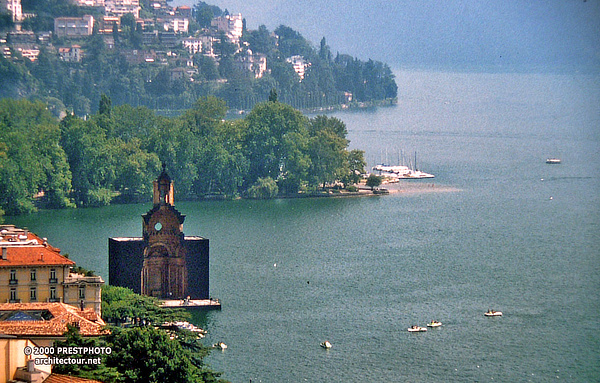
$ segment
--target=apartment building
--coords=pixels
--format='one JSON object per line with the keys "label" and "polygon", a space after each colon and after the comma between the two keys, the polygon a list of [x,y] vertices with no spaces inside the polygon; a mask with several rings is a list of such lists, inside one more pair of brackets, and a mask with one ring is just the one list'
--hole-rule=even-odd
{"label": "apartment building", "polygon": [[136,19],[140,17],[140,12],[141,8],[139,4],[139,0],[105,0],[105,14],[109,16],[116,16],[121,17],[127,14],[132,14]]}
{"label": "apartment building", "polygon": [[243,32],[243,21],[241,13],[231,15],[229,14],[222,16],[214,18],[211,22],[211,26],[216,28],[219,32],[224,32],[230,41],[236,44],[238,44]]}
{"label": "apartment building", "polygon": [[90,276],[74,273],[71,269],[75,266],[75,262],[61,255],[59,249],[49,245],[48,241],[26,230],[18,228],[12,225],[0,225],[0,303],[62,302],[76,307],[91,308],[99,315],[101,314],[101,289],[104,283],[103,279],[99,276]]}
{"label": "apartment building", "polygon": [[294,71],[297,73],[301,80],[304,79],[305,73],[307,69],[311,66],[311,63],[307,61],[304,57],[299,55],[295,55],[290,57],[286,59],[286,62],[292,64]]}
{"label": "apartment building", "polygon": [[72,37],[91,36],[93,32],[94,22],[94,17],[90,15],[86,15],[82,17],[59,17],[54,19],[54,32],[59,37]]}
{"label": "apartment building", "polygon": [[13,22],[19,22],[23,20],[23,14],[22,9],[21,0],[0,0],[0,13],[5,13],[5,10],[12,15]]}

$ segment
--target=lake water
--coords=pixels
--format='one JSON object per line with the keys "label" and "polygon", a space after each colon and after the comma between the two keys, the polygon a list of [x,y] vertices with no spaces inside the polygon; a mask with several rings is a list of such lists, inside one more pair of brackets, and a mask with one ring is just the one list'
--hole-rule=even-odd
{"label": "lake water", "polygon": [[[208,330],[207,344],[223,340],[229,349],[213,353],[206,361],[232,382],[545,382],[552,381],[585,382],[600,381],[600,332],[597,325],[600,307],[600,78],[585,75],[452,73],[397,71],[400,94],[397,106],[334,113],[347,124],[352,148],[364,149],[370,167],[382,161],[397,162],[399,150],[412,156],[416,150],[420,169],[437,175],[435,179],[408,182],[394,186],[403,191],[382,197],[335,199],[204,202],[176,202],[177,208],[186,215],[185,234],[206,236],[211,242],[211,295],[222,299],[223,309],[194,318]],[[107,238],[111,236],[138,236],[141,232],[141,214],[152,207],[148,204],[43,212],[6,221],[29,228],[70,254],[79,265],[96,270],[107,279]],[[407,328],[414,324],[423,325],[434,318],[443,322],[443,326],[423,333],[408,333]],[[482,315],[489,308],[503,311],[503,317],[487,318]],[[546,157],[561,157],[562,165],[546,165]],[[326,339],[334,345],[329,351],[318,347]]]}

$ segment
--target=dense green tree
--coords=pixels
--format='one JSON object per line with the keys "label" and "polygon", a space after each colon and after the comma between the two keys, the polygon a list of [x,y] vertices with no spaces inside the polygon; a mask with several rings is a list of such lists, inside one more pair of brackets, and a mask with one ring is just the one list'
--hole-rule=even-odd
{"label": "dense green tree", "polygon": [[245,181],[247,185],[252,185],[260,178],[270,178],[277,180],[280,190],[284,192],[293,192],[299,189],[303,180],[305,180],[310,161],[306,152],[308,141],[307,119],[298,111],[288,105],[278,102],[265,102],[255,106],[246,118],[248,126],[244,140],[243,147],[244,153],[249,162],[249,174]]}
{"label": "dense green tree", "polygon": [[37,92],[38,85],[36,80],[25,65],[15,60],[7,59],[2,55],[0,55],[0,85],[0,98],[21,98]]}
{"label": "dense green tree", "polygon": [[159,325],[167,321],[184,320],[189,320],[190,316],[189,312],[182,310],[177,310],[160,307],[160,302],[155,298],[147,296],[136,294],[130,289],[121,287],[107,285],[102,288],[102,317],[109,323],[121,324],[130,321],[135,321],[137,317],[149,324]]}
{"label": "dense green tree", "polygon": [[278,26],[274,31],[278,38],[278,48],[284,58],[296,55],[300,55],[312,60],[314,54],[314,50],[308,41],[303,38],[301,34],[289,27],[282,25]]}
{"label": "dense green tree", "polygon": [[110,97],[105,94],[102,94],[100,99],[99,110],[99,114],[104,115],[110,116],[112,107],[112,102],[110,98]]}
{"label": "dense green tree", "polygon": [[58,89],[59,79],[62,79],[60,68],[57,57],[54,55],[49,53],[45,46],[41,46],[39,55],[31,70],[32,74],[43,83],[45,89],[49,94],[58,95]]}
{"label": "dense green tree", "polygon": [[267,62],[267,63],[273,77],[278,85],[277,89],[281,92],[281,95],[291,96],[297,88],[300,78],[291,65],[283,60],[271,60]]}
{"label": "dense green tree", "polygon": [[268,30],[265,25],[260,25],[258,30],[251,31],[247,31],[243,37],[245,41],[247,41],[252,52],[255,53],[269,54],[275,46],[275,41],[271,34]]}
{"label": "dense green tree", "polygon": [[129,13],[120,18],[121,30],[120,35],[127,41],[127,45],[137,49],[141,48],[143,37],[143,32],[140,24],[138,24],[133,14]]}
{"label": "dense green tree", "polygon": [[256,183],[249,188],[247,192],[248,197],[254,199],[270,199],[276,197],[278,194],[278,187],[276,182],[272,178],[268,177],[266,178],[259,178]]}
{"label": "dense green tree", "polygon": [[271,102],[276,102],[278,101],[278,97],[277,92],[275,88],[274,88],[270,90],[268,101]]}
{"label": "dense green tree", "polygon": [[[93,379],[100,379],[105,382],[114,382],[118,381],[119,373],[115,367],[106,367],[106,354],[91,355],[87,354],[72,354],[67,357],[75,359],[82,359],[101,358],[101,363],[87,364],[83,363],[75,364],[57,364],[53,366],[52,373],[77,376],[84,378]],[[84,347],[88,348],[103,347],[110,347],[104,340],[98,337],[85,337],[81,335],[77,327],[71,325],[67,325],[68,330],[63,336],[65,340],[57,340],[54,345],[56,348],[61,347]]]}
{"label": "dense green tree", "polygon": [[11,14],[7,12],[0,12],[0,31],[3,31],[12,29],[14,25]]}
{"label": "dense green tree", "polygon": [[320,45],[319,52],[318,54],[320,59],[326,62],[331,62],[331,53],[330,48],[327,44],[324,36],[321,40]]}
{"label": "dense green tree", "polygon": [[114,367],[120,372],[119,381],[130,383],[164,382],[183,383],[194,383],[210,381],[217,381],[218,374],[199,368],[193,363],[193,355],[189,350],[183,347],[179,341],[170,339],[167,333],[149,326],[124,329],[120,328],[114,328],[111,334],[105,337],[113,352],[106,359],[106,366]]}
{"label": "dense green tree", "polygon": [[220,78],[219,71],[215,62],[212,58],[199,53],[194,56],[194,63],[198,66],[199,70],[198,78],[207,81],[216,80]]}
{"label": "dense green tree", "polygon": [[[223,100],[210,96],[199,98],[191,109],[178,117],[164,117],[145,107],[111,106],[111,98],[102,94],[98,113],[83,120],[69,113],[59,124],[42,102],[2,100],[0,104],[0,199],[0,206],[9,213],[18,214],[35,210],[34,198],[50,207],[69,207],[73,201],[80,206],[99,206],[108,204],[116,198],[118,202],[144,200],[150,196],[152,182],[163,162],[177,185],[178,198],[219,194],[226,197],[241,195],[264,198],[278,192],[288,194],[301,190],[341,182],[346,185],[356,183],[365,165],[362,151],[347,151],[348,144],[346,126],[337,118],[322,116],[309,119],[290,106],[278,101],[271,87],[270,101],[258,104],[244,119],[226,121],[227,106]],[[263,83],[266,98],[270,81]],[[277,188],[271,188],[266,180],[275,181]]]}
{"label": "dense green tree", "polygon": [[194,192],[198,195],[217,193],[223,193],[227,195],[235,195],[241,185],[247,166],[246,160],[241,151],[241,139],[240,124],[225,122],[227,108],[223,100],[211,96],[198,99],[193,108],[187,111],[180,117],[184,129],[188,130],[194,134],[194,140],[197,144],[197,177],[194,183]]}
{"label": "dense green tree", "polygon": [[364,151],[355,149],[349,152],[348,155],[347,162],[348,166],[344,175],[343,174],[340,180],[344,183],[345,186],[356,184],[361,180],[362,176],[365,172],[366,162],[364,158]]}
{"label": "dense green tree", "polygon": [[195,18],[198,24],[203,28],[207,28],[211,26],[211,22],[214,17],[220,16],[224,13],[218,6],[210,5],[203,1],[198,1],[194,6],[194,12]]}
{"label": "dense green tree", "polygon": [[206,137],[200,140],[201,146],[198,165],[198,176],[194,183],[194,192],[199,196],[214,194],[221,194],[227,196],[232,196],[237,195],[238,189],[242,184],[244,176],[247,170],[247,162],[245,158],[239,150],[230,151],[224,138],[212,137]]}
{"label": "dense green tree", "polygon": [[327,183],[333,183],[341,178],[347,168],[347,155],[346,148],[349,142],[346,138],[347,132],[345,125],[342,121],[334,117],[318,116],[310,120],[309,129],[310,137],[309,150],[311,163],[309,171],[310,176],[314,183],[320,185],[324,188]]}
{"label": "dense green tree", "polygon": [[17,214],[29,212],[35,210],[33,199],[34,195],[43,196],[49,207],[65,207],[71,205],[67,196],[71,186],[71,174],[67,165],[65,153],[59,145],[60,131],[57,122],[47,109],[45,105],[40,102],[33,103],[26,100],[1,99],[0,104],[0,205],[9,214]]}
{"label": "dense green tree", "polygon": [[152,197],[152,183],[156,176],[159,172],[161,163],[158,156],[154,153],[148,153],[141,148],[141,141],[138,137],[125,142],[117,139],[113,139],[115,151],[119,154],[116,158],[114,189],[120,192],[124,201],[147,200]]}
{"label": "dense green tree", "polygon": [[129,105],[121,105],[112,109],[110,124],[110,136],[126,141],[136,138],[141,139],[145,141],[155,131],[160,128],[160,117],[153,111],[145,107],[133,107]]}
{"label": "dense green tree", "polygon": [[109,204],[113,197],[112,187],[116,174],[115,150],[111,142],[106,135],[106,131],[99,126],[95,121],[84,121],[72,116],[67,116],[61,123],[61,145],[66,152],[73,177],[73,196],[77,204],[83,206],[97,206]]}
{"label": "dense green tree", "polygon": [[[187,311],[161,308],[157,299],[135,294],[128,288],[105,286],[102,291],[103,317],[111,323],[121,323],[128,319],[136,325],[128,328],[109,326],[105,335],[98,338],[82,337],[76,328],[70,326],[63,340],[57,342],[57,347],[107,347],[113,352],[94,356],[102,359],[100,364],[67,364],[55,367],[55,372],[99,380],[107,383],[188,382],[225,382],[219,379],[219,375],[206,366],[203,359],[209,354],[210,349],[202,344],[195,334],[184,331],[172,335],[166,331],[154,327],[167,322],[190,319]],[[71,355],[76,358],[88,358],[90,355]]]}
{"label": "dense green tree", "polygon": [[225,101],[221,99],[211,96],[199,98],[191,109],[188,109],[181,117],[184,127],[193,133],[198,136],[206,136],[213,135],[223,123],[226,115],[227,109]]}
{"label": "dense green tree", "polygon": [[158,128],[149,136],[148,143],[148,151],[157,154],[162,163],[165,163],[169,173],[176,183],[175,193],[177,198],[189,198],[194,194],[193,185],[198,176],[198,168],[200,148],[198,144],[198,139],[188,127],[184,127],[183,123],[181,119],[168,119],[164,117],[159,117],[157,121]]}
{"label": "dense green tree", "polygon": [[381,177],[374,174],[370,174],[366,181],[366,186],[370,187],[372,191],[375,187],[376,187],[380,186],[382,182],[382,178]]}

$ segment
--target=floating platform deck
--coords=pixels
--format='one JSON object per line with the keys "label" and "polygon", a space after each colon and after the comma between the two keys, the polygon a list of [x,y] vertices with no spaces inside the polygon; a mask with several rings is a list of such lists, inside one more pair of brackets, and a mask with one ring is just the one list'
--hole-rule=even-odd
{"label": "floating platform deck", "polygon": [[218,310],[222,308],[219,299],[182,299],[178,300],[163,300],[161,306],[161,307],[170,308],[199,309]]}

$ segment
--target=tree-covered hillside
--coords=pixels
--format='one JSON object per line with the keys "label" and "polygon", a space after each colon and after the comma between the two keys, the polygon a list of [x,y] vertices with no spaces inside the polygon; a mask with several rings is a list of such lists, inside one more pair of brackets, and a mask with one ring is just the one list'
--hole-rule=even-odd
{"label": "tree-covered hillside", "polygon": [[[98,8],[78,7],[65,0],[23,0],[23,10],[36,15],[23,21],[21,29],[34,31],[39,38],[44,31],[52,31],[54,18],[60,16],[79,16],[92,13],[97,21],[92,36],[73,38],[59,37],[55,34],[48,40],[34,42],[40,53],[34,61],[22,56],[17,38],[22,39],[22,34],[11,33],[10,23],[0,23],[0,28],[7,32],[5,46],[11,51],[9,56],[0,55],[0,97],[39,99],[59,112],[69,110],[80,116],[95,113],[101,94],[107,94],[115,105],[145,106],[157,110],[181,110],[191,108],[198,98],[213,95],[224,99],[230,109],[248,110],[258,103],[266,100],[271,89],[277,89],[280,101],[298,108],[312,108],[356,102],[365,102],[396,98],[397,88],[392,71],[386,64],[371,60],[363,61],[345,54],[333,53],[323,37],[318,47],[314,46],[299,33],[283,25],[270,32],[264,25],[255,30],[244,29],[239,42],[231,42],[225,34],[210,27],[210,20],[228,13],[203,2],[197,3],[187,33],[173,33],[174,40],[163,40],[159,25],[152,25],[150,21],[159,17],[146,1],[141,1],[143,19],[136,19],[131,13],[121,17],[110,33],[100,33],[99,21],[103,15]],[[205,49],[192,55],[181,41],[187,37],[209,36],[212,42],[210,55]],[[81,59],[65,61],[59,54],[60,48],[68,49],[77,44],[82,52]],[[266,57],[267,70],[258,75],[254,64],[248,64],[257,54]],[[289,59],[299,55],[305,63],[304,79],[295,71]],[[147,36],[155,32],[161,38],[150,41]]]}

